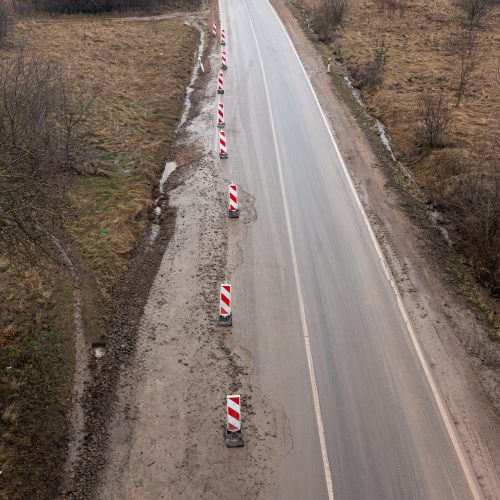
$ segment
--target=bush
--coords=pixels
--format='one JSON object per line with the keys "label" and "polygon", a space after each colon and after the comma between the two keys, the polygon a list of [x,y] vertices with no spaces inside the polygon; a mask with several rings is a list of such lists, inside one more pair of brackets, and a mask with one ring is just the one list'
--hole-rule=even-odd
{"label": "bush", "polygon": [[463,11],[465,18],[463,21],[466,24],[470,26],[477,25],[486,14],[490,4],[490,0],[455,0],[456,5]]}
{"label": "bush", "polygon": [[366,87],[373,90],[381,86],[383,82],[384,74],[388,58],[388,50],[383,41],[381,45],[374,50],[372,59],[361,64],[353,72],[352,71],[355,85],[359,88]]}
{"label": "bush", "polygon": [[61,171],[67,169],[69,160],[73,157],[74,138],[78,127],[82,122],[87,106],[81,103],[81,95],[75,104],[68,87],[62,76],[62,66],[33,57],[29,59],[19,54],[16,58],[0,67],[0,253],[8,254],[10,250],[28,255],[33,244],[43,241],[47,234],[46,226],[56,214],[53,208]]}
{"label": "bush", "polygon": [[416,127],[416,140],[418,145],[430,148],[435,148],[444,147],[447,143],[449,139],[449,130],[451,122],[451,109],[449,103],[441,93],[426,93],[420,99],[418,105],[418,114],[419,121]]}
{"label": "bush", "polygon": [[488,172],[480,168],[473,169],[469,168],[468,172],[452,181],[445,195],[450,219],[456,231],[459,242],[464,247],[471,263],[474,267],[479,279],[484,285],[488,285],[494,290],[499,290],[500,284],[500,172]]}
{"label": "bush", "polygon": [[333,39],[333,34],[336,28],[341,25],[344,20],[347,13],[348,5],[347,0],[322,0],[318,7],[315,9],[313,20],[313,29],[318,35],[319,40],[325,42],[329,42]]}

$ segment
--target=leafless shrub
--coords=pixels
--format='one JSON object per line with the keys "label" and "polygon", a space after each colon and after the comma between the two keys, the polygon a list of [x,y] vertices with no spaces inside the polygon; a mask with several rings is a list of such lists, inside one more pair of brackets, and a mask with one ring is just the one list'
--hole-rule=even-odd
{"label": "leafless shrub", "polygon": [[348,0],[321,0],[313,16],[313,29],[318,35],[320,41],[329,42],[331,41],[336,28],[341,25],[344,20],[347,13],[348,5]]}
{"label": "leafless shrub", "polygon": [[13,250],[29,255],[33,245],[40,245],[47,233],[46,228],[56,214],[54,208],[58,184],[61,172],[68,167],[68,162],[73,156],[74,137],[78,126],[82,121],[85,106],[75,105],[62,74],[62,66],[53,63],[20,55],[0,68],[0,253],[7,253]]}
{"label": "leafless shrub", "polygon": [[488,0],[456,0],[456,4],[461,8],[463,14],[458,20],[458,31],[452,40],[451,46],[455,55],[457,62],[457,75],[456,106],[459,106],[462,99],[466,96],[473,72],[481,58],[480,49],[480,29],[481,21],[487,13],[489,7]]}
{"label": "leafless shrub", "polygon": [[436,148],[443,147],[448,143],[449,137],[449,131],[451,123],[451,111],[450,104],[441,93],[432,93],[430,92],[423,95],[418,102],[418,113],[419,121],[416,127],[416,140],[418,145],[430,148]]}
{"label": "leafless shrub", "polygon": [[399,10],[400,17],[403,17],[406,9],[407,0],[375,0],[375,4],[377,5],[379,12],[383,12],[388,11],[392,18],[396,10]]}
{"label": "leafless shrub", "polygon": [[467,94],[471,81],[471,77],[479,60],[479,39],[477,29],[464,29],[459,32],[453,42],[453,47],[457,61],[456,72],[457,76],[456,93],[456,106],[458,107],[461,101]]}
{"label": "leafless shrub", "polygon": [[359,88],[365,87],[372,90],[382,86],[385,69],[388,59],[388,50],[383,41],[378,48],[374,49],[372,59],[365,61],[352,71],[355,85]]}
{"label": "leafless shrub", "polygon": [[405,13],[406,13],[407,1],[408,0],[399,0],[398,8],[399,10],[400,17],[404,17]]}
{"label": "leafless shrub", "polygon": [[455,0],[456,5],[463,11],[464,17],[460,22],[470,25],[478,25],[487,13],[490,4],[489,0]]}
{"label": "leafless shrub", "polygon": [[6,37],[7,36],[9,16],[9,13],[5,0],[0,0],[0,45]]}
{"label": "leafless shrub", "polygon": [[482,283],[496,289],[500,286],[500,173],[498,169],[492,172],[482,166],[470,167],[468,172],[452,181],[446,193],[446,203],[450,218],[461,244],[464,248]]}

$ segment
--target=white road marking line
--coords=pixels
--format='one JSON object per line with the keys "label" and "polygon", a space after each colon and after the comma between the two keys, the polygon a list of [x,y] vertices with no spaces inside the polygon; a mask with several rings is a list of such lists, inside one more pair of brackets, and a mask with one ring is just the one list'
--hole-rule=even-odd
{"label": "white road marking line", "polygon": [[310,346],[308,329],[305,312],[304,303],[301,287],[297,261],[294,241],[289,212],[283,176],[282,165],[274,122],[272,107],[261,53],[254,27],[245,0],[243,1],[257,49],[259,59],[261,68],[270,118],[275,149],[281,189],[284,207],[287,228],[298,298],[306,354],[310,378],[310,382],[314,404],[314,408],[317,425],[326,483],[329,500],[334,500],[333,488],[333,484],[326,444],[318,391],[316,380],[312,354]]}
{"label": "white road marking line", "polygon": [[439,411],[444,422],[474,498],[475,500],[479,500],[482,498],[476,481],[465,456],[448,411],[443,401],[433,377],[406,310],[399,290],[385,259],[382,251],[354,185],[353,181],[344,161],[334,137],[332,131],[307,73],[291,39],[281,19],[270,2],[268,2],[272,10],[284,32],[305,76],[327,129],[330,137],[341,163],[343,170],[368,230],[376,251],[378,257],[386,276],[395,294],[398,307],[405,323],[423,370],[425,374],[438,407]]}

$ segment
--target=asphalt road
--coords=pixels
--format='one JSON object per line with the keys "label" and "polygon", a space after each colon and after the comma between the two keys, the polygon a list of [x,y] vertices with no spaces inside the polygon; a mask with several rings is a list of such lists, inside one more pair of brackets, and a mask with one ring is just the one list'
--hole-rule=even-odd
{"label": "asphalt road", "polygon": [[223,165],[228,177],[255,198],[256,222],[252,224],[242,249],[242,262],[232,275],[235,324],[232,331],[240,343],[254,353],[253,381],[267,396],[282,405],[289,420],[293,447],[280,466],[276,498],[287,499],[463,499],[474,498],[474,484],[459,445],[453,441],[450,421],[436,399],[433,389],[376,248],[363,214],[304,71],[283,28],[267,0],[220,0],[222,26],[226,28],[228,60],[224,95],[229,158]]}

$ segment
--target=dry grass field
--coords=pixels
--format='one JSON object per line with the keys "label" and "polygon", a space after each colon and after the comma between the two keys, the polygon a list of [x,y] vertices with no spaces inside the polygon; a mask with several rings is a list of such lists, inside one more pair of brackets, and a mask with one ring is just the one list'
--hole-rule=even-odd
{"label": "dry grass field", "polygon": [[[498,133],[500,122],[500,5],[490,5],[477,31],[478,43],[473,59],[475,64],[470,76],[466,94],[457,107],[457,90],[460,79],[460,58],[455,47],[461,31],[459,19],[463,13],[452,0],[415,0],[407,3],[403,14],[397,9],[391,11],[386,5],[382,11],[375,0],[348,1],[347,17],[326,45],[326,50],[354,76],[365,61],[373,59],[376,50],[384,47],[387,57],[382,84],[376,88],[360,87],[361,95],[370,112],[384,123],[398,158],[411,168],[415,176],[433,201],[451,221],[454,209],[447,213],[454,187],[471,172],[478,170],[489,175],[490,182],[499,182],[498,158],[500,141]],[[452,115],[445,147],[423,148],[418,144],[415,128],[420,119],[419,102],[426,93],[442,95]],[[484,284],[497,290],[500,277],[499,260],[495,272],[482,270],[480,249],[474,248],[451,222],[449,228],[466,263],[475,266],[476,277]],[[309,19],[313,19],[315,10],[322,0],[295,0],[290,3],[295,6]],[[494,200],[497,212],[500,199],[498,194]],[[497,229],[496,242],[500,237]]]}
{"label": "dry grass field", "polygon": [[[60,63],[71,87],[85,89],[81,99],[93,101],[84,130],[81,148],[82,159],[74,175],[69,174],[62,179],[66,201],[59,230],[79,270],[84,301],[84,320],[89,342],[105,337],[107,324],[113,313],[112,298],[113,289],[127,267],[132,252],[145,225],[148,208],[152,205],[153,190],[175,136],[175,129],[183,109],[185,91],[195,62],[199,38],[198,30],[186,24],[183,18],[130,22],[79,16],[74,18],[44,19],[21,19],[13,26],[0,52],[0,63],[14,56],[21,50],[27,55]],[[56,498],[61,469],[64,460],[74,358],[72,306],[72,285],[69,273],[56,262],[44,256],[33,266],[0,256],[0,296],[2,311],[0,318],[0,430],[2,443],[0,449],[0,498]]]}

